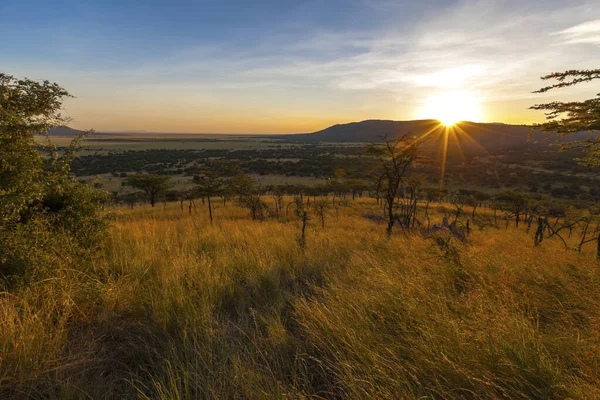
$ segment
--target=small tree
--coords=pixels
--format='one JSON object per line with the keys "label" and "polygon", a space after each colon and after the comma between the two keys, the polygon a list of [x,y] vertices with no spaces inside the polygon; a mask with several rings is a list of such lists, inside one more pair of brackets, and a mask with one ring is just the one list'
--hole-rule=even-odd
{"label": "small tree", "polygon": [[[555,102],[533,105],[531,109],[546,111],[546,123],[535,125],[536,128],[546,133],[552,133],[565,136],[584,131],[600,131],[600,93],[597,97],[583,101],[569,102]],[[571,70],[559,73],[553,73],[542,77],[543,80],[555,79],[558,83],[544,87],[533,93],[544,93],[554,89],[568,87],[600,78],[600,69],[593,70]],[[579,149],[585,152],[586,157],[577,161],[585,165],[600,167],[600,135],[590,138],[568,141],[561,144],[561,150]]]}
{"label": "small tree", "polygon": [[325,227],[325,220],[328,210],[330,206],[329,200],[325,197],[320,197],[313,202],[313,207],[315,214],[320,218],[322,225],[323,230]]}
{"label": "small tree", "polygon": [[213,220],[213,213],[211,201],[211,197],[224,195],[227,188],[227,182],[225,178],[227,171],[223,165],[216,165],[212,168],[206,167],[199,170],[199,174],[193,177],[193,179],[196,184],[195,190],[199,195],[207,198],[207,204],[208,206],[210,223],[212,224]]}
{"label": "small tree", "polygon": [[383,193],[385,203],[386,215],[388,222],[386,232],[391,235],[394,223],[397,218],[395,215],[396,201],[399,191],[400,185],[408,169],[417,158],[417,143],[410,140],[409,136],[406,134],[395,139],[386,139],[383,145],[372,144],[367,147],[367,151],[378,158],[380,163],[380,168],[376,180],[377,191]]}
{"label": "small tree", "polygon": [[524,214],[528,204],[528,199],[521,193],[516,191],[510,190],[504,190],[495,196],[496,201],[500,203],[499,208],[506,213],[507,221],[508,225],[508,219],[515,217],[515,227],[518,228],[521,220]]}
{"label": "small tree", "polygon": [[154,207],[160,196],[166,192],[171,186],[171,177],[163,175],[151,174],[138,174],[136,175],[132,175],[126,178],[125,183],[127,185],[140,190],[144,192],[148,201],[149,201],[152,207]]}
{"label": "small tree", "polygon": [[276,218],[279,218],[280,214],[281,214],[284,207],[284,192],[282,188],[278,186],[274,187],[271,191],[274,202],[275,208],[275,214]]}
{"label": "small tree", "polygon": [[246,174],[238,174],[233,177],[230,183],[234,193],[238,196],[238,201],[239,205],[249,210],[251,215],[252,219],[264,219],[265,215],[270,213],[268,205],[265,201],[263,201],[258,191],[256,180]]}

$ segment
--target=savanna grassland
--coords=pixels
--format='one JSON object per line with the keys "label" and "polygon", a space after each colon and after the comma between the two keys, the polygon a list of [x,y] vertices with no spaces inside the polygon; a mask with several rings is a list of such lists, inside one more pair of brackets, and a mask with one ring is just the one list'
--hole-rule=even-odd
{"label": "savanna grassland", "polygon": [[[292,212],[278,219],[250,220],[247,211],[233,203],[215,205],[213,225],[202,207],[191,213],[177,203],[114,209],[107,233],[92,258],[72,260],[60,253],[48,254],[54,269],[46,278],[0,293],[0,398],[153,398],[164,399],[224,398],[397,398],[401,399],[600,398],[600,267],[592,243],[580,254],[567,250],[558,238],[545,239],[539,247],[533,245],[533,233],[500,220],[496,227],[489,210],[480,209],[467,241],[428,239],[416,231],[403,235],[399,229],[389,238],[379,217],[382,211],[373,199],[359,199],[328,209],[324,229],[319,218],[310,211],[304,247],[299,239],[302,221]],[[432,221],[439,223],[449,206],[434,205]]]}

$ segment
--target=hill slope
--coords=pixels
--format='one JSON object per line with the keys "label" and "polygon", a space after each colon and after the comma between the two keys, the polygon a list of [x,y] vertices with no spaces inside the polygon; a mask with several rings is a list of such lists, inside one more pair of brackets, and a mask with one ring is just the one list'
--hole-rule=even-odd
{"label": "hill slope", "polygon": [[[551,137],[538,132],[531,135],[531,127],[523,125],[514,125],[498,123],[478,123],[463,121],[449,128],[442,125],[436,120],[393,121],[389,120],[366,120],[366,121],[335,125],[320,131],[308,134],[287,135],[284,139],[306,142],[363,142],[374,143],[381,142],[386,138],[393,138],[405,134],[420,138],[426,136],[429,140],[421,147],[425,150],[440,149],[443,145],[448,132],[448,150],[456,150],[466,154],[496,153],[525,146],[531,147],[546,146],[537,142]],[[571,140],[589,137],[594,134],[583,132],[559,140]]]}
{"label": "hill slope", "polygon": [[[407,133],[419,137],[429,132],[436,133],[442,133],[446,128],[436,120],[393,121],[389,120],[365,120],[365,121],[334,125],[323,130],[308,134],[293,135],[295,139],[314,141],[353,142],[380,142],[385,137],[392,138]],[[478,123],[463,121],[450,128],[450,131],[456,131],[459,137],[463,131],[473,138],[485,137],[487,142],[499,144],[505,143],[526,142],[532,128],[522,125],[512,125],[497,123]]]}
{"label": "hill slope", "polygon": [[75,137],[85,132],[80,130],[79,130],[65,126],[59,126],[57,127],[52,128],[48,131],[48,135],[50,136],[71,137]]}
{"label": "hill slope", "polygon": [[[195,213],[181,212],[179,203],[112,210],[115,220],[96,256],[83,266],[65,257],[49,256],[48,278],[2,295],[0,398],[65,398],[125,398],[204,398],[461,399],[523,399],[600,399],[600,332],[600,277],[591,242],[582,254],[566,250],[558,237],[547,238],[537,247],[525,225],[495,228],[492,209],[478,209],[477,220],[484,228],[471,230],[468,244],[453,240],[447,249],[417,234],[386,236],[384,224],[371,219],[382,211],[374,199],[360,199],[329,212],[323,229],[311,207],[304,247],[299,245],[299,220],[290,212],[290,218],[254,220],[234,203],[216,209],[212,226],[204,206]],[[432,222],[439,223],[452,204],[438,204],[430,209]],[[579,235],[575,233],[568,243],[576,245]],[[472,213],[466,209],[462,221]]]}

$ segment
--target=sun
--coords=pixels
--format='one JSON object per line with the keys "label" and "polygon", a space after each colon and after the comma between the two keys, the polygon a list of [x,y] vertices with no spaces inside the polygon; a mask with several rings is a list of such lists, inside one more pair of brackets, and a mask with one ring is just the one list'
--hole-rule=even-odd
{"label": "sun", "polygon": [[466,121],[479,122],[482,118],[482,110],[480,101],[471,92],[446,92],[425,100],[422,107],[419,111],[419,119],[437,119],[442,124],[448,127],[456,124],[461,121]]}

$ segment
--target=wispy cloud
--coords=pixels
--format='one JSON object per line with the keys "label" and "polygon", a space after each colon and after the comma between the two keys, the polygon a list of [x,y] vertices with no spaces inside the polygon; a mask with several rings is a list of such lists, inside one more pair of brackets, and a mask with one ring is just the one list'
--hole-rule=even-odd
{"label": "wispy cloud", "polygon": [[[417,20],[412,20],[392,1],[361,0],[387,14],[387,24],[354,30],[326,26],[306,32],[264,35],[255,39],[252,45],[241,47],[234,42],[203,43],[183,46],[130,65],[86,70],[62,70],[65,79],[76,82],[74,86],[82,97],[111,99],[115,102],[137,102],[159,106],[166,102],[179,105],[187,103],[205,106],[283,113],[289,110],[306,115],[319,114],[327,110],[334,116],[347,115],[350,120],[362,116],[404,118],[415,118],[415,108],[424,98],[450,90],[470,90],[485,101],[496,103],[496,114],[505,113],[518,102],[531,102],[532,93],[540,83],[538,77],[550,72],[574,68],[597,68],[600,61],[596,46],[600,43],[600,8],[595,0],[566,1],[464,0],[441,7],[426,8]],[[527,103],[517,105],[526,111]],[[53,71],[45,66],[42,72]]]}
{"label": "wispy cloud", "polygon": [[588,21],[555,33],[553,35],[559,36],[563,39],[562,44],[595,44],[600,45],[600,19],[596,20]]}

